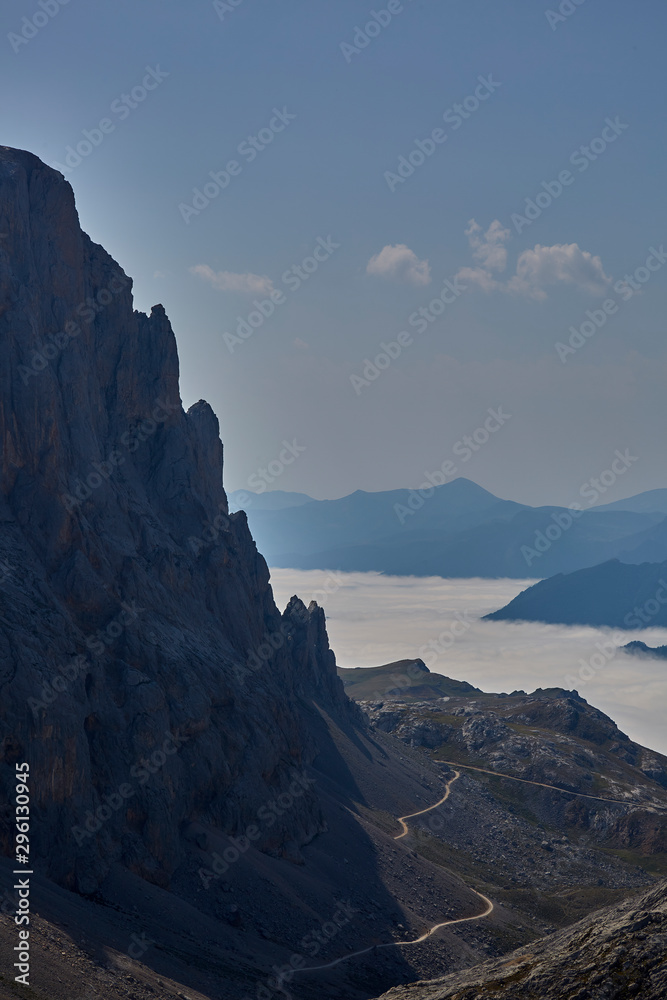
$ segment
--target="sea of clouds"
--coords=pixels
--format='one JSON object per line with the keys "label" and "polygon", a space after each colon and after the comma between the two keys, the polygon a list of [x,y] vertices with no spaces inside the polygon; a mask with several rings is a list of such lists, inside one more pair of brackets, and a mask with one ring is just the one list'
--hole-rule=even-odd
{"label": "sea of clouds", "polygon": [[573,687],[573,678],[581,696],[614,719],[622,730],[639,743],[667,754],[667,735],[664,724],[664,709],[667,704],[667,660],[631,656],[615,647],[620,644],[639,639],[652,646],[667,644],[667,629],[651,629],[623,633],[621,641],[618,630],[572,626],[480,621],[482,616],[501,607],[535,581],[396,577],[372,573],[334,573],[316,570],[271,569],[271,580],[277,604],[282,609],[294,593],[307,603],[313,598],[326,609],[329,636],[340,667],[374,666],[404,658],[422,657],[431,670],[471,683],[486,691],[534,690],[539,687]]}

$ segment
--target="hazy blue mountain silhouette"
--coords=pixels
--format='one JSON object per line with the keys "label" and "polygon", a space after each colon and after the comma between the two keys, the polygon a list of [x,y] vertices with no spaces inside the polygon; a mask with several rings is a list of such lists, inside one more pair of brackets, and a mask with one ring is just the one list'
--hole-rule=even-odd
{"label": "hazy blue mountain silhouette", "polygon": [[631,563],[654,562],[662,562],[667,560],[667,517],[657,524],[639,533],[635,538],[630,540],[632,544],[629,549],[622,549],[619,554],[621,561]]}
{"label": "hazy blue mountain silhouette", "polygon": [[241,509],[250,510],[278,510],[291,507],[298,507],[315,500],[306,494],[297,492],[288,492],[280,490],[268,491],[262,494],[241,490],[230,492],[228,496],[230,510],[235,512]]}
{"label": "hazy blue mountain silhouette", "polygon": [[667,516],[667,489],[653,489],[628,498],[593,508],[599,511],[614,510],[624,510],[639,513],[660,513]]}
{"label": "hazy blue mountain silhouette", "polygon": [[[536,508],[499,498],[467,479],[460,478],[435,489],[426,499],[413,490],[405,489],[373,493],[358,491],[341,499],[305,502],[289,506],[279,497],[280,509],[269,509],[271,493],[262,494],[245,507],[254,537],[271,565],[279,567],[365,571],[417,576],[542,578],[591,566],[613,558],[635,563],[651,558],[667,558],[667,519],[658,509],[660,498],[650,497],[642,510],[591,507],[574,520],[566,507],[550,506]],[[643,494],[627,502],[641,508]]]}
{"label": "hazy blue mountain silhouette", "polygon": [[486,617],[491,620],[534,621],[557,624],[573,624],[630,629],[667,626],[667,562],[627,565],[615,559],[600,565],[569,574],[559,574],[552,578],[541,581],[522,592],[507,605]]}

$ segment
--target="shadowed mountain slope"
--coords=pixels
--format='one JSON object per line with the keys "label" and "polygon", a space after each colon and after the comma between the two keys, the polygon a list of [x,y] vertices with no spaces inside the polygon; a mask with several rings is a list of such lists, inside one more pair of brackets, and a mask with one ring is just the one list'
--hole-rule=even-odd
{"label": "shadowed mountain slope", "polygon": [[490,620],[536,621],[548,623],[578,624],[626,629],[639,629],[649,627],[665,627],[667,623],[667,563],[645,563],[638,565],[627,565],[614,559],[601,565],[541,581],[523,591],[503,608],[486,616]]}

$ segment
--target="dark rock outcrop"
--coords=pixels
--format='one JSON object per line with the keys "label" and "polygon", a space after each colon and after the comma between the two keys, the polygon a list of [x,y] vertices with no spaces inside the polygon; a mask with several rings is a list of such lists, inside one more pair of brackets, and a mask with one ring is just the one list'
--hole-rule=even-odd
{"label": "dark rock outcrop", "polygon": [[639,641],[632,641],[621,648],[628,653],[634,655],[644,656],[662,659],[667,659],[667,646],[650,647],[646,643]]}
{"label": "dark rock outcrop", "polygon": [[[31,773],[33,850],[52,878],[78,891],[93,892],[115,860],[161,885],[180,862],[183,826],[195,819],[234,833],[310,764],[318,751],[300,705],[312,699],[346,726],[362,719],[338,680],[321,609],[294,600],[282,617],[274,603],[266,564],[255,548],[244,513],[229,514],[222,482],[223,451],[216,416],[203,400],[185,412],[180,402],[177,345],[163,306],[155,306],[149,316],[133,310],[132,282],[106,252],[81,231],[70,184],[32,155],[0,146],[0,741],[1,846],[11,852],[13,833],[11,803],[15,761],[28,761]],[[302,845],[324,827],[316,794],[308,790],[271,832],[272,841]]]}

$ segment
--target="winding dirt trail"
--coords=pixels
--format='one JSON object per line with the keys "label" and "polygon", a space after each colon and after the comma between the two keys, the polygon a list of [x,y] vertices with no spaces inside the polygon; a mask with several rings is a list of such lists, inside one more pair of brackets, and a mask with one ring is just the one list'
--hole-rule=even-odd
{"label": "winding dirt trail", "polygon": [[[556,786],[470,765],[464,765],[456,762],[442,760],[438,762],[453,768],[454,776],[447,782],[444,796],[435,804],[419,811],[396,818],[403,830],[393,838],[399,840],[406,836],[409,831],[406,821],[426,814],[439,807],[449,798],[452,786],[461,776],[459,768],[508,779],[560,792],[566,794],[619,805],[649,806],[658,809],[667,809],[667,806],[650,803],[642,803],[630,800],[612,799],[580,792],[572,791]],[[418,938],[406,941],[393,941],[367,947],[348,954],[322,965],[294,970],[294,974],[302,973],[317,972],[333,968],[353,958],[386,948],[404,948],[422,943],[431,937],[441,928],[487,918],[494,910],[494,903],[484,895],[469,887],[468,888],[486,904],[483,912],[474,916],[443,921],[435,924]]]}
{"label": "winding dirt trail", "polygon": [[[348,954],[326,964],[296,970],[295,973],[316,972],[336,967],[343,962],[364,954],[386,948],[402,948],[416,945],[424,942],[443,927],[479,920],[489,916],[494,911],[494,905],[492,901],[482,894],[469,887],[470,891],[479,897],[485,904],[484,912],[473,916],[443,921],[433,925],[418,938],[406,941],[393,941],[367,947]],[[459,771],[454,770],[454,777],[447,782],[445,794],[438,802],[422,810],[397,818],[403,829],[394,839],[399,841],[409,832],[405,821],[425,814],[439,807],[449,798],[451,787],[461,776]]]}
{"label": "winding dirt trail", "polygon": [[403,829],[402,833],[398,834],[394,839],[401,839],[409,832],[405,820],[417,817],[433,810],[446,801],[449,797],[452,784],[460,778],[460,772],[454,769],[454,777],[447,782],[445,794],[437,803],[420,811],[397,818]]}
{"label": "winding dirt trail", "polygon": [[[607,798],[571,790],[548,784],[542,783],[492,770],[485,769],[475,766],[462,764],[444,760],[438,760],[438,762],[453,768],[460,768],[503,778],[557,791],[561,793],[619,805],[628,805],[658,809],[667,809],[667,805],[628,799],[629,800]],[[459,777],[459,771],[455,772]]]}

